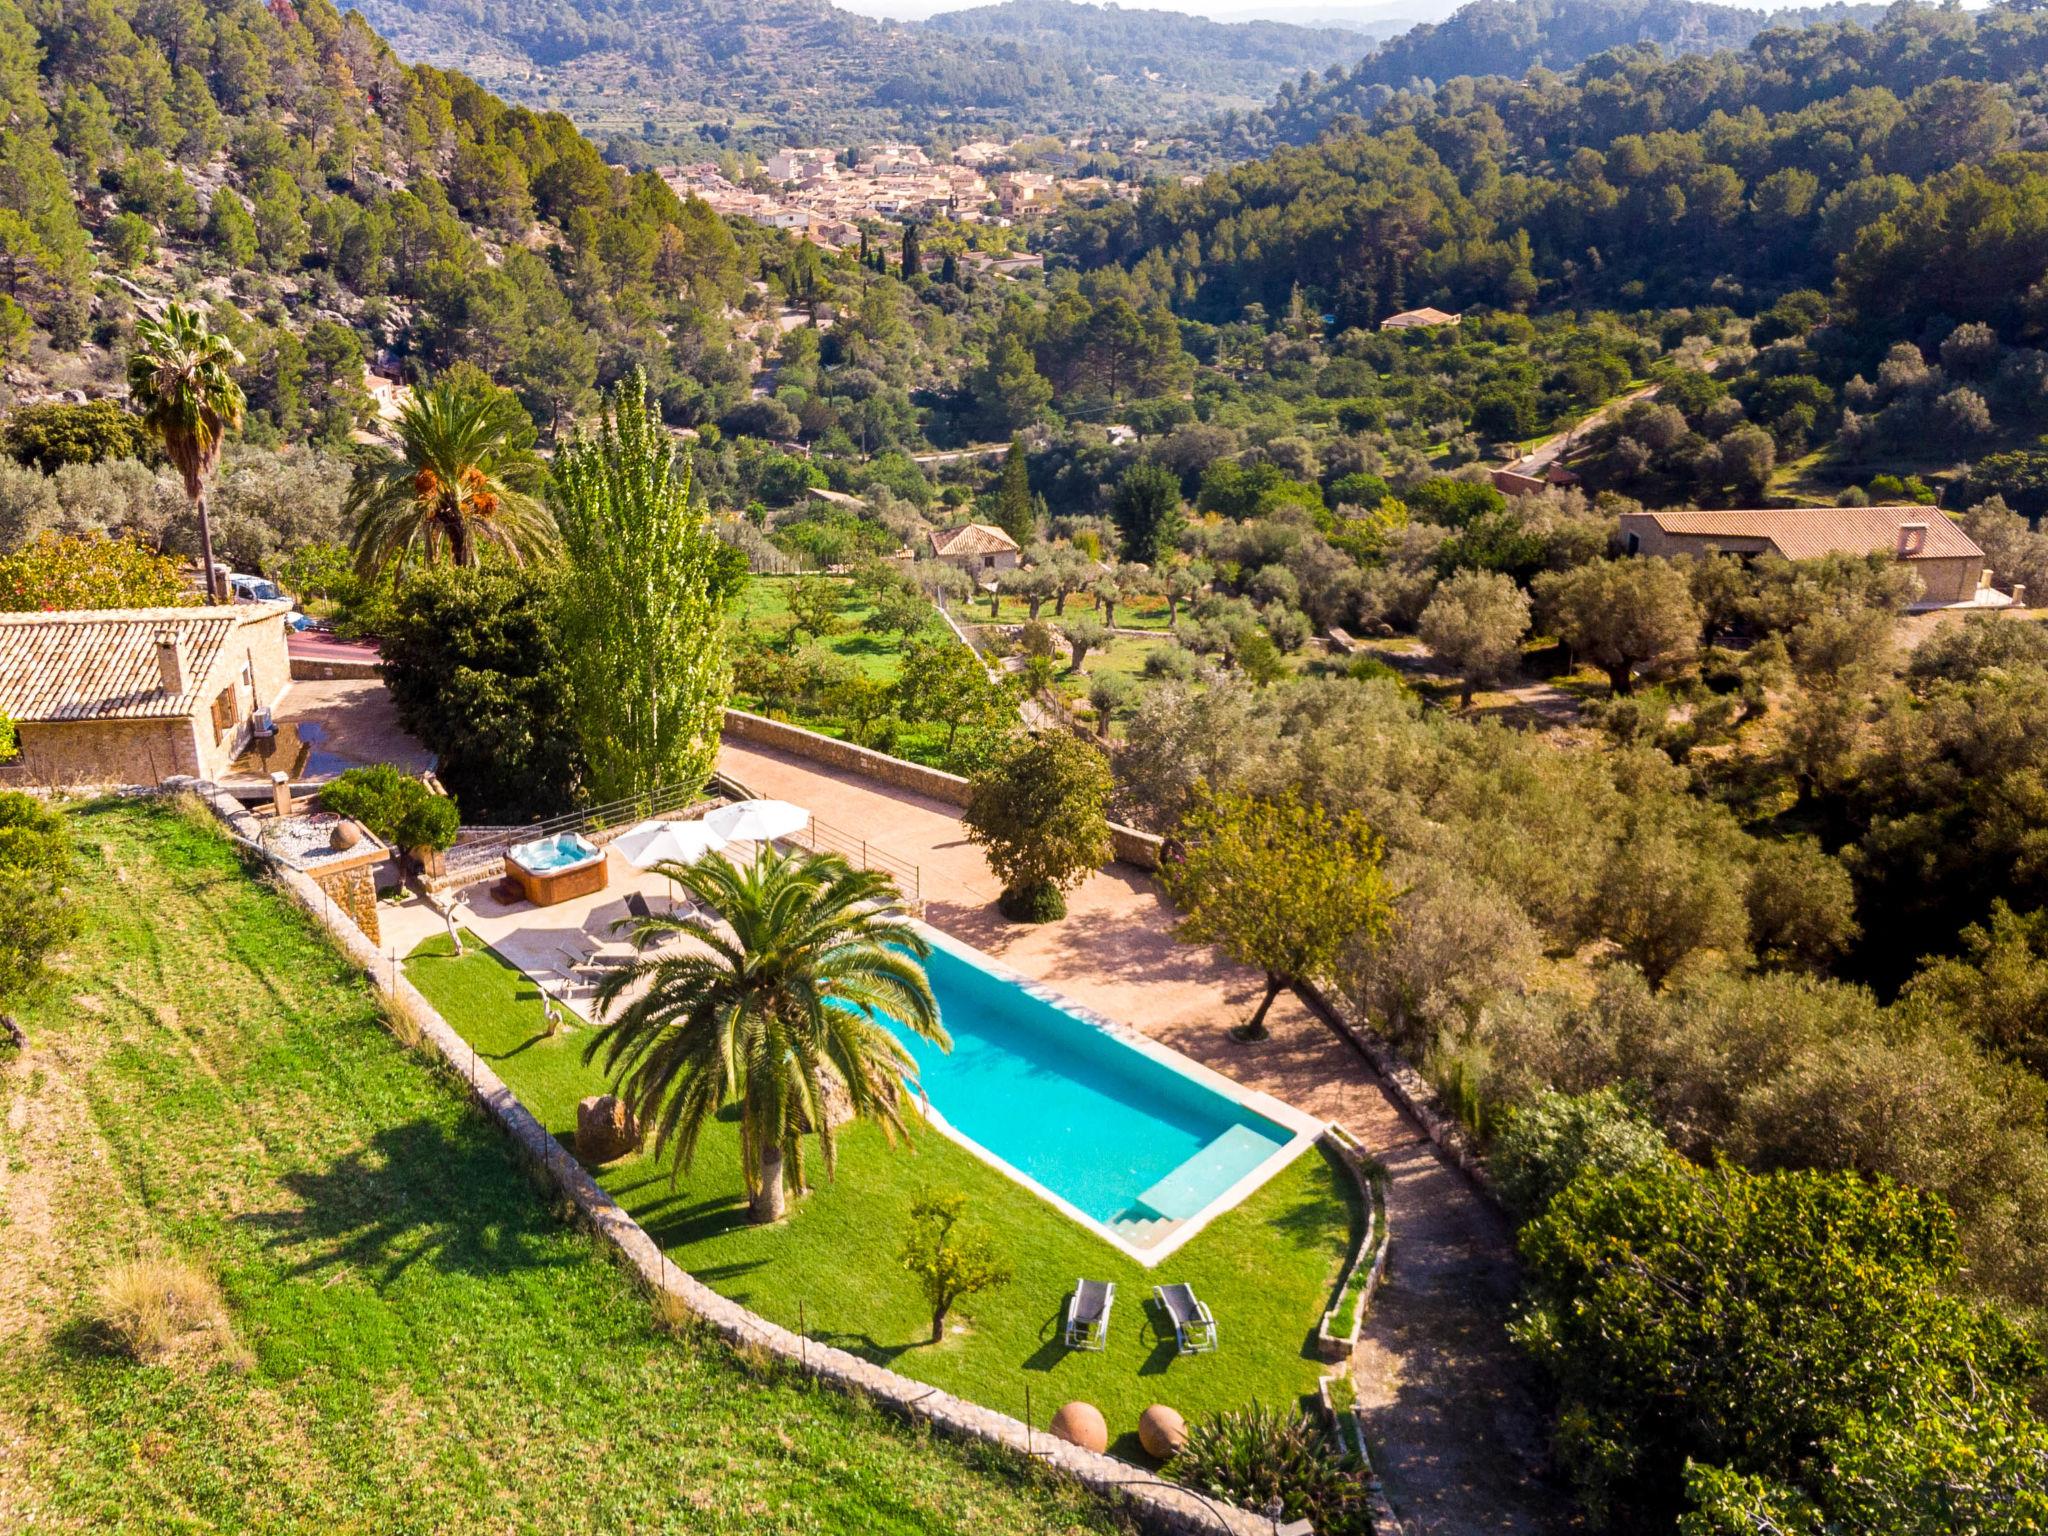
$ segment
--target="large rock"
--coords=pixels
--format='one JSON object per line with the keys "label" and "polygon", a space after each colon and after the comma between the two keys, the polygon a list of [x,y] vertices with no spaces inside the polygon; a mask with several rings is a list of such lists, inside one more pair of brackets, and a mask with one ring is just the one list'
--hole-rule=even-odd
{"label": "large rock", "polygon": [[582,1162],[593,1165],[610,1161],[638,1150],[640,1139],[639,1127],[627,1106],[613,1095],[605,1094],[585,1098],[579,1102],[577,1113],[576,1154]]}
{"label": "large rock", "polygon": [[1107,1425],[1102,1412],[1093,1405],[1084,1401],[1074,1401],[1063,1405],[1054,1415],[1049,1426],[1051,1434],[1085,1450],[1098,1453],[1106,1452],[1108,1442]]}
{"label": "large rock", "polygon": [[1161,1461],[1169,1460],[1183,1448],[1187,1435],[1184,1418],[1179,1412],[1163,1404],[1155,1404],[1146,1408],[1140,1418],[1138,1429],[1139,1440],[1146,1453]]}

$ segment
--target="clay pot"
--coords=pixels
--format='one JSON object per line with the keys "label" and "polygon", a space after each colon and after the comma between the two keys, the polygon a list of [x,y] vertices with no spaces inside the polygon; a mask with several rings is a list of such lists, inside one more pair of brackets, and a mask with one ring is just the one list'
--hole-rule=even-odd
{"label": "clay pot", "polygon": [[361,832],[352,821],[344,820],[335,824],[330,834],[329,845],[333,851],[344,852],[357,846],[361,840]]}
{"label": "clay pot", "polygon": [[1179,1412],[1163,1404],[1154,1404],[1145,1409],[1139,1420],[1138,1433],[1140,1442],[1146,1453],[1161,1461],[1168,1460],[1180,1451],[1186,1442],[1187,1434],[1185,1420]]}
{"label": "clay pot", "polygon": [[1108,1442],[1107,1426],[1102,1412],[1092,1404],[1082,1401],[1073,1401],[1064,1405],[1054,1414],[1049,1427],[1052,1434],[1085,1450],[1098,1453],[1106,1452]]}

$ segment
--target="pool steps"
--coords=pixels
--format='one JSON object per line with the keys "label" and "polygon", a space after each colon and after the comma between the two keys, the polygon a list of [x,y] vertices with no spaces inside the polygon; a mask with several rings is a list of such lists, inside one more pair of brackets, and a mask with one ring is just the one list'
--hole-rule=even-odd
{"label": "pool steps", "polygon": [[1162,1179],[1136,1197],[1135,1207],[1174,1221],[1186,1220],[1203,1211],[1220,1192],[1272,1153],[1272,1142],[1247,1126],[1233,1125]]}

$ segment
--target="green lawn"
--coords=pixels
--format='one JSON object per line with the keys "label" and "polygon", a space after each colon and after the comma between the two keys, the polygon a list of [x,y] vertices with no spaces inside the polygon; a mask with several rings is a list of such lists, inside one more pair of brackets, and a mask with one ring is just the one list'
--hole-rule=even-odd
{"label": "green lawn", "polygon": [[[0,1065],[0,1528],[38,1532],[575,1533],[1069,1533],[1122,1526],[1086,1496],[985,1453],[932,1440],[792,1373],[759,1373],[701,1335],[666,1335],[621,1269],[575,1227],[444,1074],[392,1041],[359,975],[307,920],[247,873],[218,833],[150,803],[105,802],[74,812],[86,930],[42,996],[10,1002],[33,1041],[27,1055]],[[220,1281],[229,1325],[216,1350],[146,1367],[110,1355],[84,1319],[102,1267],[166,1249],[195,1260]]]}
{"label": "green lawn", "polygon": [[[885,638],[864,632],[860,627],[873,611],[871,606],[855,597],[848,580],[828,577],[845,593],[839,615],[842,631],[823,641],[828,649],[855,662],[868,676],[884,682],[894,682],[901,671],[901,636],[893,634]],[[746,584],[740,614],[742,625],[756,632],[779,633],[790,621],[786,597],[790,578],[752,577]]]}
{"label": "green lawn", "polygon": [[[1136,1456],[1136,1418],[1151,1402],[1168,1402],[1191,1419],[1256,1399],[1278,1405],[1314,1390],[1313,1332],[1331,1297],[1357,1212],[1349,1178],[1318,1150],[1305,1154],[1243,1205],[1224,1216],[1154,1271],[1146,1270],[934,1131],[920,1128],[912,1146],[891,1148],[871,1126],[844,1130],[837,1180],[820,1183],[782,1227],[754,1228],[745,1218],[736,1133],[728,1124],[705,1139],[692,1172],[678,1185],[644,1158],[624,1160],[603,1171],[601,1181],[685,1269],[767,1317],[1020,1417],[1028,1386],[1039,1423],[1062,1401],[1083,1397],[1104,1409],[1119,1453]],[[606,1085],[580,1058],[588,1030],[544,1038],[537,992],[525,978],[480,944],[457,961],[444,937],[424,944],[408,962],[412,979],[551,1130],[572,1132],[576,1100]],[[895,1260],[910,1201],[926,1186],[967,1193],[974,1217],[994,1228],[1017,1277],[1008,1287],[967,1301],[963,1329],[934,1347],[915,1284]],[[1223,1347],[1214,1355],[1182,1359],[1153,1333],[1145,1303],[1160,1280],[1191,1281],[1219,1319]],[[1059,1314],[1067,1290],[1083,1275],[1118,1285],[1110,1348],[1102,1354],[1071,1354],[1058,1343]]]}

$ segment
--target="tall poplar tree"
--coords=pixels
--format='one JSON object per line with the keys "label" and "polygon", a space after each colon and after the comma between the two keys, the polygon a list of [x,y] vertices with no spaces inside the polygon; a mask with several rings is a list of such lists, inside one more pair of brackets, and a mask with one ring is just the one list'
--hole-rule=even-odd
{"label": "tall poplar tree", "polygon": [[637,370],[620,383],[594,436],[579,435],[556,455],[550,496],[568,563],[563,602],[563,645],[573,678],[576,724],[586,759],[589,797],[602,804],[677,786],[701,786],[713,769],[723,708],[732,686],[727,621],[739,584],[725,546],[690,500],[690,461],[681,459],[648,397],[645,376]]}

